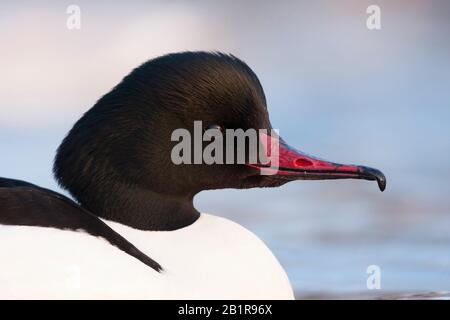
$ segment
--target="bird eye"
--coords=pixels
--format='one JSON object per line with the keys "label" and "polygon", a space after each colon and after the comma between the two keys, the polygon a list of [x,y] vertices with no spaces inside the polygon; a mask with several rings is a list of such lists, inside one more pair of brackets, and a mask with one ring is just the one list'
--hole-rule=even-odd
{"label": "bird eye", "polygon": [[222,127],[216,124],[211,125],[207,126],[206,130],[208,130],[213,129],[222,131]]}

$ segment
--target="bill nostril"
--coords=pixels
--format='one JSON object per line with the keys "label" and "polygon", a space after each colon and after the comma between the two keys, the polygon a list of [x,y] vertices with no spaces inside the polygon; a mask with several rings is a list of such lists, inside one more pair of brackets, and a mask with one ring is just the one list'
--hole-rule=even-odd
{"label": "bill nostril", "polygon": [[298,158],[294,160],[294,165],[297,167],[306,167],[311,166],[314,164],[311,161],[303,158]]}

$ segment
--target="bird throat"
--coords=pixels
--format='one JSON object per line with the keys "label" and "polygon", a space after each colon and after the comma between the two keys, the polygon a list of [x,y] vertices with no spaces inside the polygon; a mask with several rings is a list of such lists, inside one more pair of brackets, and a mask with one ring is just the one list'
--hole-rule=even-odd
{"label": "bird throat", "polygon": [[150,190],[127,188],[121,188],[116,192],[111,194],[111,188],[107,194],[99,193],[105,195],[100,199],[92,199],[92,201],[80,201],[82,206],[101,218],[121,223],[137,229],[151,231],[167,231],[176,230],[188,226],[193,223],[199,218],[200,214],[193,206],[193,196],[176,196],[158,193]]}

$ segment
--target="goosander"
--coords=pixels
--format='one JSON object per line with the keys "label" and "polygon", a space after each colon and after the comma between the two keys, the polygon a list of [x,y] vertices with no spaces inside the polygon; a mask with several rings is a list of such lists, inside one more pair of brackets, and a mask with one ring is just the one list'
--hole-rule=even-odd
{"label": "goosander", "polygon": [[232,55],[214,52],[182,52],[162,56],[148,61],[135,69],[78,120],[58,148],[54,163],[54,174],[61,187],[68,191],[74,200],[55,192],[24,181],[0,177],[0,299],[28,298],[51,299],[118,299],[294,299],[293,291],[285,271],[273,254],[260,239],[247,229],[227,219],[197,211],[193,204],[193,197],[204,189],[274,187],[296,180],[356,178],[377,181],[381,190],[385,189],[386,179],[380,171],[368,167],[331,163],[305,154],[290,147],[281,139],[279,147],[279,165],[271,175],[260,174],[267,166],[259,164],[174,164],[171,160],[171,151],[175,143],[171,138],[172,132],[180,127],[192,131],[192,124],[199,120],[208,126],[221,129],[271,129],[263,88],[254,72],[244,62]]}

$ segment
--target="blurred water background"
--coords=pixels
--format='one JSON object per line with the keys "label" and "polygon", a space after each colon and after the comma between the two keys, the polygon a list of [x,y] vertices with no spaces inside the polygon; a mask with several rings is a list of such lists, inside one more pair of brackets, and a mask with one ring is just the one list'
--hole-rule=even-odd
{"label": "blurred water background", "polygon": [[[374,183],[363,181],[295,182],[277,189],[223,190],[202,193],[194,200],[201,211],[227,217],[242,224],[260,236],[273,251],[287,271],[299,297],[387,297],[398,294],[450,291],[450,50],[450,2],[435,0],[389,1],[385,0],[325,1],[143,1],[111,2],[74,0],[81,9],[81,30],[68,30],[66,8],[70,3],[46,1],[0,2],[0,175],[27,180],[45,187],[59,190],[51,175],[52,158],[62,138],[79,117],[133,68],[150,58],[169,52],[188,50],[217,50],[232,53],[247,62],[259,76],[266,93],[272,124],[290,144],[306,152],[337,162],[362,164],[378,168],[386,174],[388,181],[387,191],[380,193]],[[382,30],[371,31],[366,28],[366,8],[371,4],[380,5]],[[366,267],[374,264],[381,267],[381,289],[371,291],[366,288]]]}

